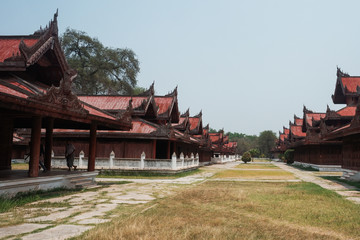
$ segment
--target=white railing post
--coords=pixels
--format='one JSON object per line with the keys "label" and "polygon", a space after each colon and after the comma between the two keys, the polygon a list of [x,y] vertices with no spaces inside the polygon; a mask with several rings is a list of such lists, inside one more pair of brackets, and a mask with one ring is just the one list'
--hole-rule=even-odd
{"label": "white railing post", "polygon": [[182,163],[181,165],[183,169],[184,167],[184,155],[181,151],[180,155],[180,159]]}
{"label": "white railing post", "polygon": [[176,170],[177,166],[176,167],[177,161],[177,157],[175,152],[172,154],[171,165],[172,170]]}
{"label": "white railing post", "polygon": [[80,151],[79,156],[79,161],[78,165],[80,165],[77,167],[81,168],[83,165],[84,152],[82,151]]}
{"label": "white railing post", "polygon": [[199,164],[199,154],[197,153],[195,157],[196,159],[195,165],[198,166]]}
{"label": "white railing post", "polygon": [[142,151],[140,162],[140,169],[144,169],[144,164],[145,166],[144,161],[146,156],[144,151],[143,153]]}
{"label": "white railing post", "polygon": [[52,149],[51,154],[52,159],[54,156],[54,151]]}
{"label": "white railing post", "polygon": [[114,165],[114,162],[115,154],[113,150],[110,154],[109,163],[109,168],[112,169]]}
{"label": "white railing post", "polygon": [[194,155],[195,154],[191,153],[192,165],[193,167],[195,164]]}

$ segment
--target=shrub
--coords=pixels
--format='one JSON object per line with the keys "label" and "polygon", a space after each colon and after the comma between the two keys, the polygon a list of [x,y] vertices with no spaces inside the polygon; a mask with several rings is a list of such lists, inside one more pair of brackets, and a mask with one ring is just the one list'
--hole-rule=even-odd
{"label": "shrub", "polygon": [[245,163],[252,161],[251,160],[251,156],[250,152],[246,152],[242,155],[242,159],[241,160]]}
{"label": "shrub", "polygon": [[278,157],[280,160],[284,161],[285,160],[284,155],[283,153],[280,153]]}
{"label": "shrub", "polygon": [[294,163],[294,151],[293,149],[289,149],[285,151],[284,156],[287,164],[291,164]]}

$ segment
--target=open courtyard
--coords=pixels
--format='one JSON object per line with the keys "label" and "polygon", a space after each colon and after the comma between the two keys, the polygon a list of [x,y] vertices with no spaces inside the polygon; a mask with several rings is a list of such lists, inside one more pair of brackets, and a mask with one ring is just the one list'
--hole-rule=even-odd
{"label": "open courtyard", "polygon": [[147,178],[97,178],[98,186],[86,190],[70,192],[62,196],[32,202],[13,208],[0,214],[0,239],[66,239],[70,238],[81,239],[360,239],[360,192],[354,187],[323,179],[319,176],[328,174],[299,170],[281,163],[271,162],[247,163],[234,162],[225,164],[203,167],[193,174],[175,179],[159,177]]}

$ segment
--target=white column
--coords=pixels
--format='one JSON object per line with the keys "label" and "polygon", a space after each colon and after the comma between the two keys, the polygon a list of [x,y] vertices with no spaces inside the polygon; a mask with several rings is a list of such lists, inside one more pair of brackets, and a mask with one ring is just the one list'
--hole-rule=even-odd
{"label": "white column", "polygon": [[142,152],[140,162],[140,169],[144,169],[144,163],[145,157],[146,157],[144,152]]}
{"label": "white column", "polygon": [[180,155],[180,159],[182,162],[182,168],[184,168],[184,155],[181,151]]}
{"label": "white column", "polygon": [[192,164],[190,165],[194,166],[195,164],[194,155],[195,154],[191,153]]}
{"label": "white column", "polygon": [[115,154],[113,150],[110,154],[109,163],[109,168],[112,169],[114,165],[114,162]]}
{"label": "white column", "polygon": [[80,151],[79,156],[79,165],[78,163],[79,166],[77,167],[81,168],[83,165],[84,152],[82,151]]}
{"label": "white column", "polygon": [[176,167],[177,161],[177,157],[175,152],[172,154],[171,165],[172,170],[176,170],[177,166]]}

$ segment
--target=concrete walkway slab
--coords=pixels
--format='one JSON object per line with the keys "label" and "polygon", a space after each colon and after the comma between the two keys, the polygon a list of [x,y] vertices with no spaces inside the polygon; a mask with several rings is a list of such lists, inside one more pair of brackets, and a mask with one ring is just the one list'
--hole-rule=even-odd
{"label": "concrete walkway slab", "polygon": [[0,228],[0,238],[2,238],[10,236],[22,234],[34,231],[35,230],[43,228],[50,226],[50,224],[40,224],[26,223],[24,224]]}
{"label": "concrete walkway slab", "polygon": [[86,231],[92,228],[92,226],[88,226],[70,225],[58,225],[56,227],[44,230],[44,231],[32,234],[27,235],[22,237],[22,240],[38,240],[42,239],[51,240],[64,240],[68,238],[74,237],[81,234]]}

